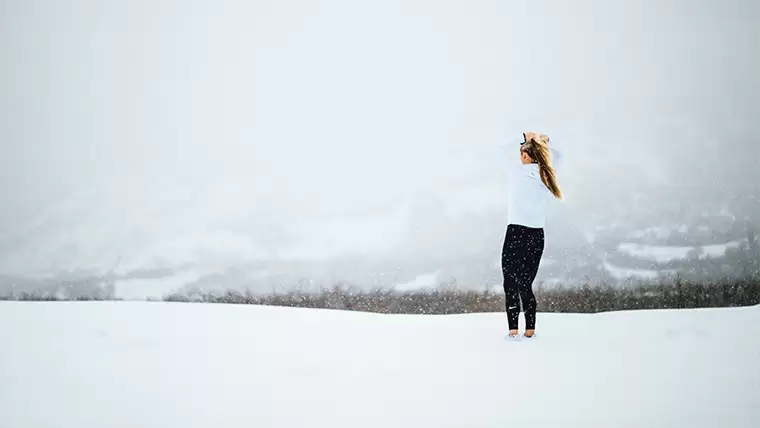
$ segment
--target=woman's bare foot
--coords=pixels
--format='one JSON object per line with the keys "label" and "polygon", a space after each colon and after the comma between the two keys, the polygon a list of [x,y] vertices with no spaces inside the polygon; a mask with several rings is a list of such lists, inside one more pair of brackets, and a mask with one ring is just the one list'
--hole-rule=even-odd
{"label": "woman's bare foot", "polygon": [[518,330],[514,329],[516,330],[509,330],[509,332],[508,337],[513,338],[517,337],[519,333]]}
{"label": "woman's bare foot", "polygon": [[535,334],[535,329],[530,329],[532,330],[526,330],[524,336],[530,338]]}

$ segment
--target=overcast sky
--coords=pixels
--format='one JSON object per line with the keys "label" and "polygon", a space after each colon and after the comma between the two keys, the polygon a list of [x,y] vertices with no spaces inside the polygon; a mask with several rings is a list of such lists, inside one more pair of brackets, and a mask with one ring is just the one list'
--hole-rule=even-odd
{"label": "overcast sky", "polygon": [[750,0],[539,1],[481,0],[288,1],[108,0],[0,0],[0,246],[29,245],[30,233],[54,236],[57,243],[74,240],[84,253],[115,251],[128,237],[144,244],[157,235],[227,225],[229,233],[249,234],[257,244],[268,240],[311,241],[304,251],[319,251],[320,245],[360,249],[390,246],[406,232],[380,220],[341,225],[343,220],[379,210],[391,223],[404,225],[409,220],[393,208],[432,194],[462,209],[497,210],[503,206],[500,146],[526,129],[546,132],[567,151],[569,162],[561,182],[569,198],[615,191],[619,179],[634,177],[644,183],[710,178],[715,185],[730,187],[738,164],[749,180],[757,180],[758,136],[760,6]]}

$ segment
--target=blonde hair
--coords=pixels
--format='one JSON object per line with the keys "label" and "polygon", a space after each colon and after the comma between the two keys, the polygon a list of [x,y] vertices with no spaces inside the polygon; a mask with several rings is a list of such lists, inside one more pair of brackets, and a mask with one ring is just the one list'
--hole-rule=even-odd
{"label": "blonde hair", "polygon": [[541,180],[550,192],[558,199],[562,199],[562,194],[557,182],[554,169],[551,165],[550,159],[549,142],[549,137],[544,134],[530,136],[521,147],[521,151],[527,154],[534,162],[538,164]]}

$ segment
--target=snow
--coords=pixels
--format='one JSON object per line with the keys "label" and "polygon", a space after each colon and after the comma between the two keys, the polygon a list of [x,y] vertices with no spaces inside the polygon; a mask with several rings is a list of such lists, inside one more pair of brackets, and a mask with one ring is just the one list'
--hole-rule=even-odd
{"label": "snow", "polygon": [[423,274],[416,277],[412,280],[402,284],[398,284],[393,288],[398,291],[415,291],[429,289],[433,289],[437,287],[440,283],[439,278],[439,272],[433,272],[431,273]]}
{"label": "snow", "polygon": [[507,426],[620,427],[760,427],[760,306],[745,308],[622,312],[591,315],[538,314],[539,338],[517,343],[504,340],[505,318],[499,313],[444,316],[384,315],[323,310],[228,305],[125,302],[40,303],[2,302],[0,306],[0,424],[1,428],[183,427],[501,427]]}
{"label": "snow", "polygon": [[660,263],[666,263],[678,260],[684,260],[689,257],[689,253],[696,250],[699,257],[723,257],[729,248],[736,248],[740,246],[742,241],[732,241],[727,243],[702,246],[658,246],[624,242],[618,245],[618,250],[623,253],[636,257]]}
{"label": "snow", "polygon": [[612,264],[605,260],[603,264],[604,269],[614,278],[619,280],[628,279],[657,279],[661,273],[666,273],[671,271],[664,271],[662,272],[654,270],[642,269],[637,269],[621,267]]}
{"label": "snow", "polygon": [[727,217],[734,221],[736,220],[736,216],[732,213],[729,211],[727,207],[723,207],[720,212],[719,215]]}
{"label": "snow", "polygon": [[676,260],[681,260],[686,259],[689,253],[695,247],[683,246],[656,246],[631,243],[622,243],[617,247],[620,252],[633,256],[661,263],[665,263]]}
{"label": "snow", "polygon": [[645,229],[629,233],[627,236],[632,239],[643,239],[647,238],[652,239],[665,239],[669,237],[672,233],[672,229],[667,227],[650,227]]}
{"label": "snow", "polygon": [[735,249],[741,246],[742,241],[733,241],[728,243],[722,244],[710,245],[702,247],[703,254],[707,257],[713,257],[715,258],[724,256],[729,249]]}
{"label": "snow", "polygon": [[128,300],[144,300],[149,298],[160,299],[171,293],[178,291],[185,285],[196,282],[201,278],[201,274],[195,271],[186,271],[171,276],[155,278],[124,279],[115,281],[115,293],[117,298]]}

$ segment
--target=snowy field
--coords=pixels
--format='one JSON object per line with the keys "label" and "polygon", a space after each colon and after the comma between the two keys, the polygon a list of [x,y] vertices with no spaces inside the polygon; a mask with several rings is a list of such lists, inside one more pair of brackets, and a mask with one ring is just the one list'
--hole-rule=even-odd
{"label": "snowy field", "polygon": [[115,302],[47,303],[0,302],[0,428],[202,427],[507,427],[520,422],[532,427],[760,427],[760,307],[700,310],[624,312],[592,315],[539,314],[539,337],[531,341],[511,342],[504,340],[504,317],[500,313],[444,316],[386,315],[320,310],[227,305]]}

